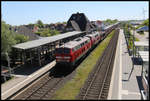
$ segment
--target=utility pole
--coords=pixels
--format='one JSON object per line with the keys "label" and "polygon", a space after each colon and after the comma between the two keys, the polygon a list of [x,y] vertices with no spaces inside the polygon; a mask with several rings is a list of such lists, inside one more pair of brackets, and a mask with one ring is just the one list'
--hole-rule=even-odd
{"label": "utility pole", "polygon": [[146,9],[145,11],[143,7],[143,20],[145,20],[145,15]]}

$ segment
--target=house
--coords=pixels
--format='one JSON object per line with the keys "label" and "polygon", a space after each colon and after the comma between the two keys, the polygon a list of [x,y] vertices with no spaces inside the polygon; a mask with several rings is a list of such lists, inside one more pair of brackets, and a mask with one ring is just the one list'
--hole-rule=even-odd
{"label": "house", "polygon": [[34,40],[39,39],[39,36],[33,33],[32,28],[31,30],[31,26],[30,29],[24,25],[20,25],[22,26],[16,26],[10,27],[10,30],[12,30],[19,34],[22,34],[29,37],[29,40]]}

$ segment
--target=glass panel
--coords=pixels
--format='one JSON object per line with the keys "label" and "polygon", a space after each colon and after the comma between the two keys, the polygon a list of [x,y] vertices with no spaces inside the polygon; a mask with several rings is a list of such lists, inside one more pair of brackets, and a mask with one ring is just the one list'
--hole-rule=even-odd
{"label": "glass panel", "polygon": [[56,51],[56,53],[63,54],[69,54],[70,53],[70,49],[66,48],[57,48]]}
{"label": "glass panel", "polygon": [[143,77],[144,75],[147,80],[148,78],[148,69],[149,63],[148,62],[144,62],[143,65]]}

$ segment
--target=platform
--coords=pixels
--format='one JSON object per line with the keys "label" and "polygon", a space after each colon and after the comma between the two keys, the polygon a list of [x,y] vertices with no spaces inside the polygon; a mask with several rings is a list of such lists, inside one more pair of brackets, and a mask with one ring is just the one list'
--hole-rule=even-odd
{"label": "platform", "polygon": [[16,76],[12,79],[8,81],[1,85],[1,94],[2,100],[6,99],[10,96],[14,94],[16,92],[23,88],[25,86],[33,81],[43,74],[47,71],[49,71],[56,63],[56,61],[52,61],[52,62],[46,65],[40,69],[33,73],[29,75],[13,75]]}
{"label": "platform", "polygon": [[142,71],[142,65],[138,65],[134,64],[134,70],[133,67],[132,56],[129,56],[129,55],[126,42],[125,37],[123,33],[123,32],[122,28],[120,31],[119,38],[117,46],[116,55],[114,65],[112,76],[109,92],[108,97],[108,99],[112,99],[112,100],[116,99],[125,100],[130,99],[139,100],[141,99],[141,95],[140,91],[143,90],[142,83],[141,73]]}

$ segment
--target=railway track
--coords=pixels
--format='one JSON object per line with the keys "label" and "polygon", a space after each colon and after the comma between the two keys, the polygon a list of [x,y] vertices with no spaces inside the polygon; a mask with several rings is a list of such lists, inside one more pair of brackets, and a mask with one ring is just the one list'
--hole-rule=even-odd
{"label": "railway track", "polygon": [[107,99],[111,77],[113,66],[114,59],[116,48],[118,38],[119,30],[116,30],[115,33],[109,43],[103,54],[98,60],[93,70],[88,77],[88,78],[85,83],[85,84],[81,90],[78,96],[77,95],[77,99],[84,100],[89,100],[93,99],[91,100]]}
{"label": "railway track", "polygon": [[[70,71],[66,72],[66,75],[65,73],[61,73],[64,71],[52,71],[50,74],[49,72],[44,75],[37,81],[26,89],[22,91],[22,92],[18,94],[14,97],[13,96],[12,100],[41,100],[39,99],[44,100],[49,100],[53,95],[56,90],[64,84],[67,80],[71,79],[71,78],[75,73],[75,71],[71,72]],[[70,74],[67,74],[68,73],[70,72]]]}

